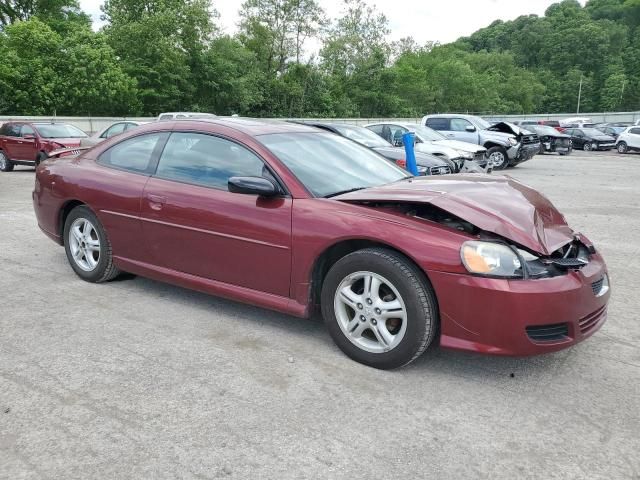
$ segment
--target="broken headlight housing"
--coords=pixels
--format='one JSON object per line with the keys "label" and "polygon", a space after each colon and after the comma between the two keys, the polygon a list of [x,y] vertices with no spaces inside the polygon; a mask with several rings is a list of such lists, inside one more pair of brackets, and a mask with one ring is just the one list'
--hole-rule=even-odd
{"label": "broken headlight housing", "polygon": [[518,279],[525,278],[546,278],[561,275],[570,270],[580,269],[588,263],[590,259],[588,248],[578,242],[571,243],[548,257],[539,257],[527,251],[505,243],[486,241],[466,241],[461,248],[461,258],[465,267],[470,273],[489,277]]}

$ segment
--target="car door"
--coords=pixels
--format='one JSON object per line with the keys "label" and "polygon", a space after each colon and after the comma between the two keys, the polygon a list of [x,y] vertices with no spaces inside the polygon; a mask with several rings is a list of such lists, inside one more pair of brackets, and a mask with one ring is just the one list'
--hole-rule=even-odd
{"label": "car door", "polygon": [[634,148],[640,148],[640,127],[636,128],[633,128],[629,130],[628,141],[629,141],[628,146]]}
{"label": "car door", "polygon": [[286,195],[270,198],[228,192],[228,179],[233,176],[263,176],[277,183],[266,163],[247,147],[229,139],[201,133],[185,132],[173,132],[158,162],[157,171],[145,187],[141,208],[142,227],[146,245],[151,249],[154,263],[159,266],[192,275],[281,296],[289,296],[291,260],[291,229],[292,199]]}
{"label": "car door", "polygon": [[12,160],[22,160],[21,155],[20,147],[22,143],[22,140],[20,136],[21,124],[10,124],[6,126],[6,130],[4,142],[4,147],[6,155]]}
{"label": "car door", "polygon": [[463,118],[450,118],[450,131],[444,134],[449,138],[475,144],[478,144],[479,134],[476,127],[469,121]]}
{"label": "car door", "polygon": [[20,131],[20,139],[18,142],[19,159],[33,161],[35,161],[38,154],[37,142],[36,137],[36,133],[30,125],[23,124]]}
{"label": "car door", "polygon": [[583,132],[579,129],[570,129],[571,135],[574,148],[582,148],[587,140]]}

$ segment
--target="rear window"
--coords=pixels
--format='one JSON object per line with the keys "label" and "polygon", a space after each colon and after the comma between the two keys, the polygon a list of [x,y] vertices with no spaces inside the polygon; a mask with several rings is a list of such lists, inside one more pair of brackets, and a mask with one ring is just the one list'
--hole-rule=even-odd
{"label": "rear window", "polygon": [[445,130],[449,130],[449,119],[445,118],[428,118],[425,125],[435,130],[439,130],[441,131]]}

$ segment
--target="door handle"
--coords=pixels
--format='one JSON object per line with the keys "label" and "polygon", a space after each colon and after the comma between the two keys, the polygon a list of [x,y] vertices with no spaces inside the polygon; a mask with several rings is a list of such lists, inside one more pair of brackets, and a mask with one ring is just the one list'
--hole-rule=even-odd
{"label": "door handle", "polygon": [[151,194],[147,195],[148,200],[151,208],[155,210],[161,210],[164,205],[166,202],[167,198],[163,196]]}

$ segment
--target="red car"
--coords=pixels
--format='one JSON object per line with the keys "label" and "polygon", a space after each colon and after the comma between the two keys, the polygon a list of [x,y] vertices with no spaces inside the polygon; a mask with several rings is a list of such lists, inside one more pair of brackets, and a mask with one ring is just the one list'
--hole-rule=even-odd
{"label": "red car", "polygon": [[605,261],[586,237],[571,230],[563,217],[544,196],[508,177],[477,175],[414,178],[372,151],[349,140],[302,125],[253,121],[235,118],[151,123],[106,141],[79,156],[47,160],[37,168],[33,201],[40,229],[64,248],[72,269],[84,280],[104,283],[124,271],[306,318],[319,306],[334,342],[351,358],[376,368],[396,368],[412,361],[437,339],[442,347],[504,355],[528,355],[561,350],[590,336],[604,324],[610,291]]}
{"label": "red car", "polygon": [[83,131],[71,125],[64,124],[48,123],[9,122],[3,124],[0,128],[0,171],[8,172],[13,170],[15,165],[37,166],[41,162],[47,158],[52,151],[71,147],[79,147],[82,139],[88,137]]}

